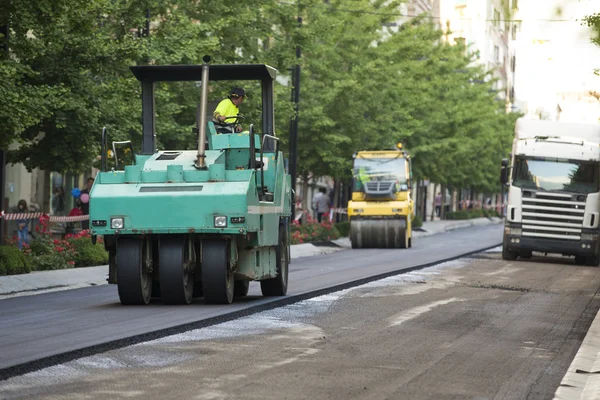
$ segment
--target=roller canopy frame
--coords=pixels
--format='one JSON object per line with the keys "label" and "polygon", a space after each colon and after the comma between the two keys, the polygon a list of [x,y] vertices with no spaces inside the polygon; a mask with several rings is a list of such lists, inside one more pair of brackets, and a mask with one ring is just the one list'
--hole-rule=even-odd
{"label": "roller canopy frame", "polygon": [[[141,154],[150,155],[155,153],[155,106],[154,83],[159,82],[192,81],[201,81],[202,73],[202,65],[149,65],[145,66],[134,66],[130,68],[135,77],[142,83],[142,145]],[[262,133],[274,136],[274,95],[273,82],[276,77],[277,70],[265,64],[228,64],[224,65],[217,64],[209,66],[209,81],[223,81],[252,80],[261,82],[262,108]],[[264,151],[274,151],[274,141],[268,139]]]}

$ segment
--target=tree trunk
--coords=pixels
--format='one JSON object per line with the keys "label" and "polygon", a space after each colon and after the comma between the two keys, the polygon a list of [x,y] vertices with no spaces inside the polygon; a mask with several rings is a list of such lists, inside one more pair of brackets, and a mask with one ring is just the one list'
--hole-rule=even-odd
{"label": "tree trunk", "polygon": [[311,199],[308,199],[309,184],[308,179],[308,173],[303,173],[302,176],[302,206],[303,210],[308,211],[311,209],[310,204]]}
{"label": "tree trunk", "polygon": [[435,182],[433,185],[433,191],[432,202],[431,200],[432,206],[430,220],[433,221],[434,221],[436,211],[435,208],[435,198],[437,194],[437,188],[438,186]]}
{"label": "tree trunk", "polygon": [[446,214],[445,210],[446,202],[446,189],[447,189],[445,184],[442,184],[441,187],[441,204],[440,215],[440,219],[445,219],[445,214]]}
{"label": "tree trunk", "polygon": [[[334,183],[334,194],[333,203],[331,207],[335,209],[340,207],[340,187],[341,189],[340,180],[335,178]],[[332,221],[335,222],[339,222],[338,213],[334,210],[333,218]]]}

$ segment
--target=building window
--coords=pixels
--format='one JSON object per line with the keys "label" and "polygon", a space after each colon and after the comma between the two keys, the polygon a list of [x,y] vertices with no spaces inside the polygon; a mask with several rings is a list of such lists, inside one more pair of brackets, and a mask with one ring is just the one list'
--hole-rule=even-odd
{"label": "building window", "polygon": [[493,13],[493,20],[494,26],[499,27],[500,25],[501,16],[500,18],[500,12],[494,8]]}
{"label": "building window", "polygon": [[516,70],[516,58],[517,57],[513,56],[511,58],[511,71],[514,73]]}
{"label": "building window", "polygon": [[497,64],[500,60],[500,50],[499,46],[494,46],[494,59]]}
{"label": "building window", "polygon": [[517,38],[517,25],[515,22],[511,27],[511,32],[512,40],[516,40]]}

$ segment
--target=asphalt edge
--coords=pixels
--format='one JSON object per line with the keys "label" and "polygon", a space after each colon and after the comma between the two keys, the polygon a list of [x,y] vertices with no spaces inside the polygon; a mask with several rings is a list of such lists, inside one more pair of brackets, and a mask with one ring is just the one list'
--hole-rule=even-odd
{"label": "asphalt edge", "polygon": [[[600,318],[597,311],[600,307],[600,288],[598,288],[590,300],[578,322],[582,320],[587,312],[596,314],[590,324],[581,328],[586,330],[586,334],[578,350],[561,381],[555,393],[554,400],[589,399],[600,399]],[[572,329],[576,329],[577,322]]]}
{"label": "asphalt edge", "polygon": [[0,369],[0,382],[8,379],[85,357],[177,334],[192,330],[215,325],[276,308],[300,302],[312,298],[362,285],[371,282],[419,270],[479,253],[498,247],[501,243],[459,255],[411,267],[384,273],[343,283],[329,287],[292,296],[285,296],[275,300],[226,314],[194,322],[132,336],[128,338],[120,339],[71,351]]}

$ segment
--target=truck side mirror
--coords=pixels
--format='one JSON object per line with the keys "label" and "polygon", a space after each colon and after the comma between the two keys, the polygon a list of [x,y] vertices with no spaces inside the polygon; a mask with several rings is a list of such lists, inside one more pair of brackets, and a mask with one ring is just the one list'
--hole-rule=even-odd
{"label": "truck side mirror", "polygon": [[509,159],[504,158],[501,162],[501,168],[500,183],[505,186],[508,182],[509,163]]}

